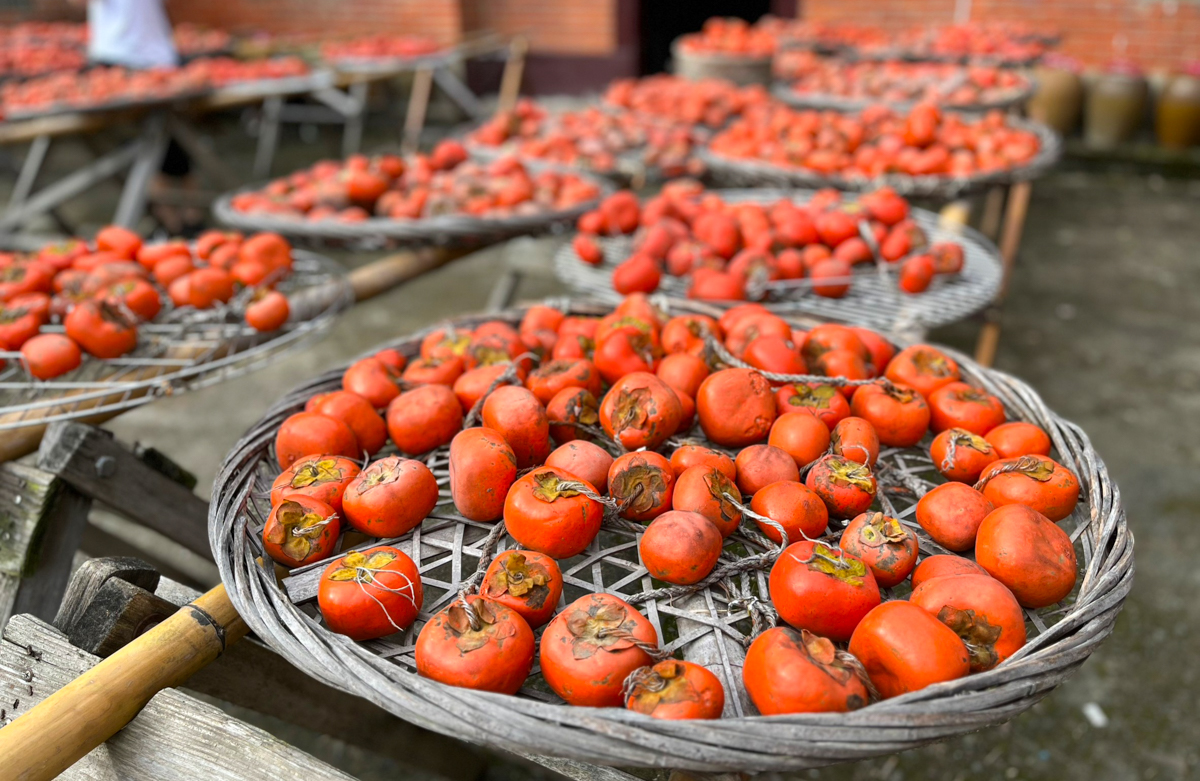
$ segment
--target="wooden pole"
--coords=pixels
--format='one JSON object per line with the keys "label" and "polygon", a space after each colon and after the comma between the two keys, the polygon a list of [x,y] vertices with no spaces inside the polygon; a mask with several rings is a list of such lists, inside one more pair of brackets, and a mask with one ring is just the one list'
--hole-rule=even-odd
{"label": "wooden pole", "polygon": [[56,777],[131,721],[158,691],[179,685],[218,657],[229,646],[249,632],[222,586],[217,586],[34,707],[0,730],[0,764],[4,778],[16,781],[42,781]]}
{"label": "wooden pole", "polygon": [[1000,289],[996,299],[986,313],[987,320],[982,328],[976,345],[975,360],[982,365],[988,367],[992,366],[997,351],[1001,327],[1000,320],[1001,308],[1008,291],[1027,216],[1031,193],[1031,182],[1020,182],[1011,188],[1001,234],[1000,250],[1003,266]]}
{"label": "wooden pole", "polygon": [[410,98],[406,114],[402,146],[402,151],[406,154],[413,154],[418,150],[432,90],[433,78],[433,69],[429,67],[423,67],[415,70]]}
{"label": "wooden pole", "polygon": [[516,36],[511,42],[508,60],[503,71],[497,105],[497,112],[509,111],[514,107],[520,92],[526,56],[528,49],[528,41],[522,36]]}

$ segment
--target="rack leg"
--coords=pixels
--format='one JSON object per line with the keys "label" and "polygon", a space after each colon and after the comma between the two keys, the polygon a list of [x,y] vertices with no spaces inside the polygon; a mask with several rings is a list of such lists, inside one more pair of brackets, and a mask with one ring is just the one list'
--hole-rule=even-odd
{"label": "rack leg", "polygon": [[264,100],[253,172],[255,179],[263,179],[269,176],[277,146],[280,122],[280,116],[283,105],[283,98],[279,96],[271,96]]}
{"label": "rack leg", "polygon": [[993,364],[999,341],[1001,326],[1000,319],[1001,309],[1009,287],[1027,216],[1031,193],[1031,183],[1021,182],[1012,187],[1009,194],[1007,208],[1004,215],[1000,246],[1003,268],[1000,290],[998,296],[986,313],[986,321],[980,333],[977,343],[975,357],[980,364],[989,367]]}
{"label": "rack leg", "polygon": [[40,135],[33,140],[28,153],[22,165],[11,195],[9,204],[10,208],[24,203],[32,191],[51,144],[51,137],[47,135]]}
{"label": "rack leg", "polygon": [[515,104],[520,91],[528,45],[527,40],[522,36],[517,36],[512,40],[509,51],[509,56],[502,75],[497,107],[497,111],[504,111],[511,110]]}
{"label": "rack leg", "polygon": [[433,82],[433,69],[426,67],[418,69],[415,73],[405,123],[402,149],[407,155],[418,150],[421,133],[424,125]]}
{"label": "rack leg", "polygon": [[120,198],[113,220],[115,224],[132,228],[144,213],[151,179],[161,166],[168,142],[165,115],[160,113],[148,118],[139,144],[140,148],[131,168]]}
{"label": "rack leg", "polygon": [[348,157],[357,153],[360,149],[363,132],[369,89],[369,82],[362,81],[349,85],[348,92],[355,107],[354,111],[346,116],[343,134],[343,157]]}

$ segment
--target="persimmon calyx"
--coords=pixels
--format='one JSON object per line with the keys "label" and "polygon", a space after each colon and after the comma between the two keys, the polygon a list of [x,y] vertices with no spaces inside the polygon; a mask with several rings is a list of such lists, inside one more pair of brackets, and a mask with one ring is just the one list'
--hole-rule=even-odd
{"label": "persimmon calyx", "polygon": [[489,585],[489,594],[500,595],[507,593],[517,597],[521,597],[538,587],[545,587],[549,581],[549,575],[545,568],[536,564],[531,565],[522,553],[514,553],[508,556],[499,572]]}
{"label": "persimmon calyx", "polygon": [[516,630],[512,623],[501,621],[499,611],[494,603],[486,599],[474,599],[469,602],[459,601],[449,607],[446,612],[445,626],[456,639],[455,645],[460,652],[467,653],[482,648],[494,640],[501,644],[505,638],[513,636]]}
{"label": "persimmon calyx", "polygon": [[926,350],[917,350],[912,357],[912,361],[915,367],[920,373],[940,378],[953,376],[953,371],[945,356],[935,352]]}
{"label": "persimmon calyx", "polygon": [[638,626],[623,606],[605,602],[574,610],[566,619],[566,629],[572,637],[572,656],[577,659],[588,659],[598,651],[616,652],[639,646],[639,642],[633,632]]}
{"label": "persimmon calyx", "polygon": [[362,479],[357,489],[360,495],[365,493],[379,486],[394,482],[400,477],[399,470],[394,468],[387,464],[378,462],[368,467],[361,475]]}
{"label": "persimmon calyx", "polygon": [[814,545],[811,555],[808,559],[796,558],[800,563],[804,564],[810,569],[836,578],[852,586],[861,586],[867,573],[867,567],[862,561],[856,558],[846,558],[843,551],[819,543]]}
{"label": "persimmon calyx", "polygon": [[620,501],[625,509],[639,513],[648,511],[659,504],[667,489],[667,485],[661,469],[647,465],[635,465],[623,470],[610,480],[610,495]]}
{"label": "persimmon calyx", "polygon": [[652,713],[660,703],[671,703],[698,700],[698,694],[690,681],[686,678],[686,666],[676,659],[668,659],[651,666],[647,666],[636,669],[627,677],[624,686],[630,709],[647,714]]}
{"label": "persimmon calyx", "polygon": [[788,399],[788,405],[806,407],[820,409],[828,409],[833,395],[840,392],[831,385],[822,384],[814,387],[806,385],[795,385],[793,394]]}
{"label": "persimmon calyx", "polygon": [[317,461],[309,462],[295,472],[289,486],[295,489],[305,488],[315,484],[340,481],[343,477],[343,472],[334,459],[324,459]]}
{"label": "persimmon calyx", "polygon": [[567,420],[591,426],[596,424],[599,420],[598,405],[594,397],[589,391],[581,389],[581,392],[571,397],[567,407]]}
{"label": "persimmon calyx", "polygon": [[357,581],[361,583],[374,583],[376,579],[376,574],[396,559],[396,555],[389,551],[377,551],[368,556],[361,552],[356,551],[347,555],[341,562],[341,566],[329,574],[329,579],[335,581]]}
{"label": "persimmon calyx", "polygon": [[873,476],[868,466],[848,459],[844,457],[835,457],[829,459],[827,463],[830,470],[830,479],[836,483],[855,487],[868,492],[875,489]]}
{"label": "persimmon calyx", "polygon": [[1023,455],[1012,461],[1002,464],[986,473],[984,477],[975,484],[974,488],[982,492],[989,482],[1004,474],[1013,473],[1020,474],[1040,482],[1049,482],[1055,471],[1053,462],[1033,455]]}
{"label": "persimmon calyx", "polygon": [[560,498],[570,498],[582,494],[582,484],[576,481],[562,479],[552,471],[534,472],[533,479],[535,486],[532,491],[533,495],[540,500],[550,504]]}
{"label": "persimmon calyx", "polygon": [[722,519],[731,523],[741,521],[741,511],[731,498],[738,490],[731,480],[723,473],[714,468],[703,479],[710,494],[718,503]]}
{"label": "persimmon calyx", "polygon": [[971,670],[978,671],[990,669],[1000,662],[995,646],[1003,631],[1001,626],[991,624],[984,616],[977,614],[973,609],[960,609],[950,605],[945,605],[938,611],[937,619],[954,631],[962,640],[969,653]]}
{"label": "persimmon calyx", "polygon": [[859,532],[859,536],[863,543],[870,547],[881,547],[888,544],[901,544],[909,540],[909,533],[896,518],[887,516],[882,513],[873,513]]}
{"label": "persimmon calyx", "polygon": [[636,388],[631,390],[623,389],[617,396],[612,417],[613,428],[618,434],[626,429],[644,429],[647,425],[650,415],[647,405],[653,401],[653,396],[649,388]]}

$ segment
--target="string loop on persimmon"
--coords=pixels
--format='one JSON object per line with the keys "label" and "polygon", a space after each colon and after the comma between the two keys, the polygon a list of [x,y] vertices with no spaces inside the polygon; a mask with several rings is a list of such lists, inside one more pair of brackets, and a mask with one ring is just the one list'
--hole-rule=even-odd
{"label": "string loop on persimmon", "polygon": [[973,485],[976,491],[982,492],[992,479],[1007,473],[1018,472],[1026,472],[1039,466],[1041,462],[1037,456],[1031,455],[1023,455],[1015,459],[989,470],[988,474]]}
{"label": "string loop on persimmon", "polygon": [[489,396],[502,385],[510,384],[521,385],[518,371],[520,363],[526,360],[537,361],[539,356],[530,352],[525,352],[508,361],[506,369],[492,381],[484,392],[475,402],[464,420],[463,428],[469,428],[477,425],[481,416],[483,406]]}
{"label": "string loop on persimmon", "polygon": [[[467,601],[466,597],[477,592],[485,574],[496,554],[496,550],[506,535],[507,531],[504,521],[498,521],[493,525],[488,534],[479,544],[479,557],[475,571],[465,580],[460,584],[458,595],[465,605]],[[468,609],[468,615],[473,615],[474,611]]]}
{"label": "string loop on persimmon", "polygon": [[292,533],[296,536],[298,536],[316,531],[328,525],[339,518],[336,513],[312,523],[306,526],[302,526],[293,528]]}
{"label": "string loop on persimmon", "polygon": [[[371,599],[380,609],[391,625],[399,632],[404,631],[405,627],[399,626],[391,616],[387,608],[379,598],[367,589],[364,577],[368,578],[372,587],[388,593],[404,597],[412,606],[416,613],[421,607],[415,603],[415,588],[411,580],[402,572],[380,568],[374,568],[361,565],[354,565],[355,575],[355,581],[363,594]],[[404,586],[389,586],[381,582],[378,576],[384,573],[392,574],[404,581]]]}
{"label": "string loop on persimmon", "polygon": [[766,371],[753,366],[734,356],[709,332],[705,337],[707,347],[723,363],[734,368],[753,369],[771,382],[780,383],[815,383],[843,387],[855,387],[869,385],[878,385],[890,389],[895,387],[891,381],[884,377],[855,380],[843,377],[806,374],[789,374]]}

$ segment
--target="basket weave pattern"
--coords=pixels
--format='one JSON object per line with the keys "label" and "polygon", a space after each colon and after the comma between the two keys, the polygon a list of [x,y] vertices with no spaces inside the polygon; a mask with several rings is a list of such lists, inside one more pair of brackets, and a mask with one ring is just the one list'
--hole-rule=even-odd
{"label": "basket weave pattern", "polygon": [[[229,454],[215,481],[210,513],[210,538],[221,575],[236,608],[257,635],[303,671],[425,727],[484,745],[613,765],[665,767],[703,771],[754,771],[803,769],[895,752],[1004,722],[1034,704],[1067,678],[1110,632],[1133,578],[1132,540],[1116,488],[1083,431],[1047,409],[1035,393],[1018,380],[954,354],[966,379],[1001,398],[1011,418],[1035,422],[1051,435],[1060,461],[1077,473],[1084,491],[1078,509],[1062,523],[1076,544],[1082,570],[1075,594],[1060,605],[1027,613],[1030,643],[996,669],[874,704],[853,713],[757,717],[741,686],[740,664],[750,635],[766,626],[766,568],[751,569],[690,592],[683,586],[659,591],[638,562],[635,535],[628,524],[610,521],[586,553],[562,563],[568,602],[589,591],[610,591],[636,603],[654,624],[666,649],[707,666],[722,679],[728,693],[725,718],[706,722],[664,722],[624,710],[571,707],[559,703],[535,671],[519,697],[448,687],[414,674],[411,648],[422,621],[453,599],[459,587],[498,550],[511,545],[500,524],[477,524],[459,518],[443,489],[442,503],[420,528],[393,543],[412,556],[421,571],[427,594],[418,625],[403,634],[360,644],[325,630],[312,602],[322,564],[295,571],[279,585],[271,567],[262,565],[261,529],[267,513],[266,493],[277,472],[271,445],[279,425],[313,394],[339,388],[341,370],[329,372],[283,397]],[[915,449],[883,451],[877,471],[882,507],[918,533],[924,555],[944,552],[914,524],[914,502],[937,481],[925,444]],[[770,553],[774,546],[746,525],[728,541],[719,569],[755,553]],[[445,490],[447,456],[445,447],[424,457]],[[417,353],[423,332],[392,344],[410,357]],[[607,306],[571,302],[570,314],[604,314]],[[687,302],[669,301],[670,312],[715,310]],[[468,329],[497,316],[472,316],[452,324]],[[511,309],[498,317],[516,324],[523,312]]]}

